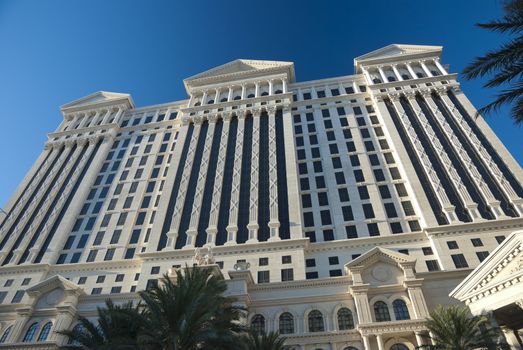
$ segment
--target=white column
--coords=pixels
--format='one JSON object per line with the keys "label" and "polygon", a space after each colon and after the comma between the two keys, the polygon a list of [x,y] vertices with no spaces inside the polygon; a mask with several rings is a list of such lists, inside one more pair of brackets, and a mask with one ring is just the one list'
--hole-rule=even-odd
{"label": "white column", "polygon": [[392,67],[393,71],[396,76],[398,81],[402,81],[404,80],[399,71],[398,70],[396,65],[392,65]]}
{"label": "white column", "polygon": [[422,127],[425,131],[430,142],[433,145],[436,155],[440,160],[457,190],[458,195],[468,211],[473,221],[480,221],[484,220],[481,216],[477,208],[478,204],[474,202],[463,181],[452,163],[439,138],[434,131],[427,118],[421,109],[414,95],[415,94],[407,94],[408,101],[412,105],[412,109],[415,115]]}
{"label": "white column", "polygon": [[173,219],[168,233],[167,234],[168,239],[166,247],[168,249],[175,249],[181,217],[183,213],[184,206],[189,184],[189,180],[191,173],[196,149],[201,130],[202,120],[201,118],[194,118],[194,126],[193,135],[191,139],[183,171],[182,176],[173,214]]}
{"label": "white column", "polygon": [[389,82],[388,81],[387,76],[385,74],[381,66],[380,66],[377,68],[382,79],[383,83]]}
{"label": "white column", "polygon": [[362,337],[363,339],[364,349],[367,350],[372,350],[371,348],[369,336],[367,335],[363,335]]}
{"label": "white column", "polygon": [[441,64],[439,60],[439,59],[435,58],[437,59],[433,59],[435,60],[433,61],[436,66],[440,71],[442,75],[448,75],[448,72],[446,70]]}
{"label": "white column", "polygon": [[382,334],[378,334],[377,333],[376,338],[378,345],[378,349],[381,350],[385,350],[384,342]]}
{"label": "white column", "polygon": [[258,81],[256,81],[255,84],[255,96],[256,98],[260,96],[259,89],[260,91],[260,85],[259,87],[260,82]]}
{"label": "white column", "polygon": [[191,213],[191,217],[189,227],[187,231],[186,243],[184,249],[194,248],[196,244],[196,240],[198,232],[198,227],[200,215],[200,211],[202,204],[209,163],[210,155],[212,148],[215,127],[217,119],[216,116],[209,116],[209,124],[206,136],[198,177],[196,188],[190,190],[194,190],[194,199]]}
{"label": "white column", "polygon": [[214,97],[215,103],[219,103],[220,101],[220,89],[217,88],[215,91],[215,99]]}
{"label": "white column", "polygon": [[239,111],[237,115],[238,119],[238,124],[236,142],[234,163],[233,170],[229,216],[229,220],[227,228],[227,241],[225,245],[236,244],[236,241],[238,228],[237,224],[238,220],[238,215],[241,177],[242,163],[243,143],[244,135],[245,115],[244,111]]}
{"label": "white column", "polygon": [[190,96],[189,103],[188,102],[188,107],[192,107],[194,104],[194,92],[192,91],[189,92]]}
{"label": "white column", "polygon": [[99,110],[97,110],[94,117],[92,119],[91,124],[90,122],[89,126],[93,127],[91,126],[96,126],[99,118],[101,117],[101,111]]}
{"label": "white column", "polygon": [[268,110],[269,126],[269,188],[270,212],[270,222],[269,220],[270,234],[269,241],[280,239],[279,232],[280,223],[278,219],[278,180],[277,171],[276,128],[276,108],[271,108]]}
{"label": "white column", "polygon": [[420,64],[425,73],[426,73],[427,77],[431,77],[433,76],[431,72],[425,64],[425,62],[424,61],[420,61]]}
{"label": "white column", "polygon": [[115,116],[112,123],[114,123],[119,124],[121,121],[124,115],[124,111],[125,111],[123,106],[118,106],[118,111]]}
{"label": "white column", "polygon": [[367,81],[368,85],[374,84],[373,83],[373,81],[368,71],[366,70],[368,69],[362,68],[363,75],[364,75]]}
{"label": "white column", "polygon": [[231,86],[230,88],[229,86],[227,101],[229,102],[233,100],[233,86]]}
{"label": "white column", "polygon": [[416,331],[415,333],[416,341],[418,346],[428,345],[428,341],[424,340],[427,338],[421,333],[423,332]]}
{"label": "white column", "polygon": [[201,104],[202,106],[207,104],[207,99],[208,93],[206,89],[204,92],[203,90],[202,100]]}
{"label": "white column", "polygon": [[258,242],[258,231],[259,227],[258,222],[258,209],[259,175],[259,150],[260,146],[259,142],[260,136],[260,120],[261,110],[252,110],[253,123],[252,144],[251,164],[250,181],[250,193],[249,216],[248,230],[249,232],[248,243]]}
{"label": "white column", "polygon": [[112,113],[111,108],[109,108],[104,116],[102,120],[102,123],[100,124],[107,124],[108,121]]}
{"label": "white column", "polygon": [[506,217],[500,205],[500,201],[497,200],[492,193],[488,185],[484,180],[469,155],[462,146],[460,141],[432,98],[431,92],[425,89],[422,94],[430,110],[448,138],[452,146],[458,155],[458,157],[462,162],[465,168],[471,176],[474,183],[490,208],[491,208],[493,213],[496,218],[506,218]]}
{"label": "white column", "polygon": [[17,343],[22,341],[22,332],[32,313],[32,308],[24,307],[24,308],[15,310],[17,314],[16,320],[10,333],[8,339],[7,339],[9,343]]}
{"label": "white column", "polygon": [[282,87],[283,93],[287,93],[287,78],[283,78],[282,81]]}
{"label": "white column", "polygon": [[407,62],[405,65],[410,74],[412,78],[412,79],[416,79],[418,78],[417,75],[413,69],[411,65],[411,62]]}
{"label": "white column", "polygon": [[409,120],[404,109],[399,101],[400,97],[399,94],[390,94],[389,97],[398,116],[407,134],[413,145],[419,159],[433,186],[435,193],[441,204],[444,213],[450,223],[460,222],[459,221],[455,212],[455,208],[450,201],[445,191],[445,187],[442,185],[439,174],[437,174],[420,141],[415,130]]}
{"label": "white column", "polygon": [[209,214],[209,223],[206,230],[207,236],[206,244],[211,246],[215,245],[219,215],[221,201],[223,182],[224,178],[223,177],[227,152],[231,114],[228,113],[223,115],[223,125],[220,143],[214,183],[211,206]]}
{"label": "white column", "polygon": [[273,79],[271,79],[268,81],[269,87],[269,95],[273,95],[274,94],[273,89]]}
{"label": "white column", "polygon": [[242,84],[241,87],[242,87],[241,94],[241,98],[242,100],[246,98],[246,88],[245,84]]}
{"label": "white column", "polygon": [[89,120],[89,114],[87,113],[82,114],[84,115],[79,125],[78,124],[78,129],[83,128],[88,124]]}

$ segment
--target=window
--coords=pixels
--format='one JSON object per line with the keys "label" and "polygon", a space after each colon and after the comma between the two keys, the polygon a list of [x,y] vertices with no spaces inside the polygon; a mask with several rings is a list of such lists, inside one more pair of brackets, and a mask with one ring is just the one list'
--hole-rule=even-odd
{"label": "window", "polygon": [[479,251],[481,252],[476,252],[476,254],[480,262],[482,262],[488,257],[489,253],[488,251]]}
{"label": "window", "polygon": [[117,274],[115,278],[115,282],[119,282],[123,281],[125,275],[123,274]]}
{"label": "window", "polygon": [[366,219],[370,219],[375,217],[375,215],[373,209],[372,204],[368,203],[364,204],[362,206],[364,213]]}
{"label": "window", "polygon": [[424,255],[433,255],[433,251],[431,247],[423,247],[422,250]]}
{"label": "window", "polygon": [[113,287],[111,288],[111,292],[109,293],[114,294],[119,294],[121,292],[121,288],[123,287],[119,286],[116,286],[118,287]]}
{"label": "window", "polygon": [[289,255],[285,255],[287,256],[282,256],[282,264],[288,264],[292,263],[292,257]]}
{"label": "window", "polygon": [[483,244],[480,238],[474,238],[470,240],[474,247],[484,246],[483,245]]}
{"label": "window", "polygon": [[391,321],[390,317],[389,310],[387,304],[382,301],[377,301],[374,305],[374,310],[376,321],[377,322]]}
{"label": "window", "polygon": [[306,279],[317,279],[318,277],[318,272],[316,271],[312,271],[314,272],[306,272]]}
{"label": "window", "polygon": [[502,236],[496,236],[495,238],[498,244],[502,243],[505,239],[505,236],[501,235]]}
{"label": "window", "polygon": [[459,248],[457,242],[455,241],[448,241],[447,244],[448,248],[452,250],[457,249]]}
{"label": "window", "polygon": [[111,238],[110,244],[114,244],[118,243],[121,234],[121,230],[115,230]]}
{"label": "window", "polygon": [[38,323],[36,322],[34,322],[34,323],[30,325],[25,334],[23,338],[22,342],[32,342],[38,327]]}
{"label": "window", "polygon": [[397,217],[397,214],[396,209],[393,203],[385,203],[384,205],[386,212],[388,218],[393,218]]}
{"label": "window", "polygon": [[11,302],[12,303],[19,303],[22,299],[24,295],[25,292],[22,290],[17,290]]}
{"label": "window", "polygon": [[91,250],[89,253],[86,261],[88,262],[92,262],[95,261],[97,254],[98,251],[96,250]]}
{"label": "window", "polygon": [[155,266],[151,268],[151,273],[152,275],[159,274],[160,272],[160,266]]}
{"label": "window", "polygon": [[404,300],[401,299],[397,299],[393,301],[393,307],[394,313],[396,320],[409,320],[410,318],[409,312],[406,304]]}
{"label": "window", "polygon": [[280,334],[290,334],[294,333],[294,321],[293,316],[289,312],[285,312],[280,315],[279,320],[279,330]]}
{"label": "window", "polygon": [[51,322],[47,322],[42,328],[38,337],[37,341],[46,341],[52,327],[52,323]]}
{"label": "window", "polygon": [[329,270],[329,276],[332,277],[337,277],[342,276],[342,270],[340,269],[336,269],[332,270]]}
{"label": "window", "polygon": [[257,314],[252,318],[251,323],[251,330],[256,333],[264,333],[265,331],[265,320],[264,316],[260,315],[261,314]]}
{"label": "window", "polygon": [[456,268],[467,268],[468,266],[468,264],[463,254],[453,254],[451,256]]}
{"label": "window", "polygon": [[115,249],[116,248],[110,248],[112,249],[107,249],[104,259],[104,261],[108,261],[112,260],[114,255]]}
{"label": "window", "polygon": [[13,327],[14,326],[9,326],[4,332],[1,337],[0,340],[0,344],[1,344],[5,343],[8,338],[11,331]]}
{"label": "window", "polygon": [[366,225],[368,230],[369,236],[378,236],[380,235],[379,228],[377,224],[378,223],[370,223]]}
{"label": "window", "polygon": [[258,271],[258,283],[269,283],[270,281],[270,271]]}
{"label": "window", "polygon": [[438,260],[427,260],[426,263],[428,271],[438,271],[440,270],[439,265],[437,261]]}
{"label": "window", "polygon": [[24,278],[21,285],[24,286],[24,285],[28,285],[30,283],[31,279],[32,278]]}
{"label": "window", "polygon": [[333,256],[328,258],[329,262],[329,265],[335,265],[339,264],[339,260],[338,256]]}
{"label": "window", "polygon": [[314,258],[309,258],[305,260],[306,264],[306,267],[314,267],[316,266],[316,262]]}
{"label": "window", "polygon": [[282,269],[281,272],[281,278],[282,282],[289,281],[293,281],[294,279],[294,270],[292,269]]}
{"label": "window", "polygon": [[354,327],[354,321],[352,313],[348,308],[341,308],[337,313],[338,326],[339,330],[344,330],[353,329]]}
{"label": "window", "polygon": [[269,259],[266,257],[262,257],[264,258],[259,258],[259,266],[267,266],[269,263]]}
{"label": "window", "polygon": [[7,291],[4,291],[0,292],[0,304],[3,303],[7,295]]}
{"label": "window", "polygon": [[91,295],[100,295],[102,291],[102,288],[98,287],[97,288],[93,288],[91,292]]}
{"label": "window", "polygon": [[323,332],[324,330],[324,323],[323,316],[321,312],[317,310],[314,310],[310,312],[308,316],[308,320],[309,332]]}
{"label": "window", "polygon": [[408,347],[403,344],[397,343],[399,344],[395,344],[389,349],[392,350],[408,350]]}

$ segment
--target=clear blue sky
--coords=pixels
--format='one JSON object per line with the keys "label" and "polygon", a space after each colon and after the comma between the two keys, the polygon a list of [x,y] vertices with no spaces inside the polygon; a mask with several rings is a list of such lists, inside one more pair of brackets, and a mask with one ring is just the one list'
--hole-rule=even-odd
{"label": "clear blue sky", "polygon": [[[42,150],[48,132],[54,131],[61,121],[60,105],[100,90],[130,93],[138,107],[186,98],[182,82],[184,78],[237,58],[244,58],[295,61],[297,79],[301,81],[352,74],[354,57],[392,43],[444,45],[443,62],[451,65],[451,72],[459,72],[475,56],[500,44],[506,38],[474,27],[474,23],[500,17],[501,11],[500,2],[491,0],[461,1],[452,0],[428,1],[385,0],[381,1],[284,1],[280,0],[260,1],[201,1],[61,0],[31,1],[22,0],[0,1],[0,165],[0,206],[5,203]],[[522,128],[514,126],[504,112],[487,120],[519,162],[523,163]],[[484,105],[494,92],[481,89],[480,82],[462,82],[464,91],[476,106]]]}

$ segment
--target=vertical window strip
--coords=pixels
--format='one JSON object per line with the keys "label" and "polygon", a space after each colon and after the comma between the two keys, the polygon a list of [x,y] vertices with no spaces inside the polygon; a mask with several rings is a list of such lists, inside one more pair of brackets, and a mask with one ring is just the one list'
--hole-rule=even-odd
{"label": "vertical window strip", "polygon": [[196,185],[197,185],[200,166],[201,166],[202,156],[209,124],[208,121],[204,121],[201,126],[200,134],[198,139],[198,143],[196,148],[188,184],[188,191],[186,195],[178,231],[178,235],[175,247],[175,249],[181,249],[186,243],[187,236],[186,231],[189,227],[194,199]]}
{"label": "vertical window strip", "polygon": [[278,215],[280,224],[279,233],[280,238],[285,239],[289,239],[290,237],[289,208],[288,197],[287,178],[286,167],[284,127],[283,122],[283,114],[281,110],[278,110],[276,114],[276,141],[277,163],[278,185]]}
{"label": "vertical window strip", "polygon": [[267,113],[263,112],[260,117],[259,161],[258,174],[259,177],[258,182],[258,226],[259,224],[258,237],[258,241],[267,241],[270,236],[270,233],[268,224],[270,219],[269,205],[269,151],[268,153],[269,145],[269,118]]}
{"label": "vertical window strip", "polygon": [[162,231],[157,248],[157,251],[161,251],[166,245],[167,241],[167,232],[169,231],[173,216],[173,212],[175,207],[176,201],[178,195],[181,179],[185,165],[188,151],[191,141],[194,129],[194,125],[190,124],[187,129],[187,133],[183,147],[178,166],[177,170],[174,184],[165,217],[165,220],[163,224]]}
{"label": "vertical window strip", "polygon": [[238,224],[237,243],[245,243],[248,237],[248,231],[247,227],[249,220],[250,187],[250,180],[252,148],[253,122],[252,114],[245,117],[242,163],[241,175],[239,208],[238,213]]}
{"label": "vertical window strip", "polygon": [[196,239],[196,246],[201,247],[206,243],[207,237],[206,229],[209,223],[215,177],[221,138],[223,127],[223,119],[216,120],[213,139],[210,152],[209,163],[207,171],[202,204],[200,211],[200,216],[198,224],[198,231]]}

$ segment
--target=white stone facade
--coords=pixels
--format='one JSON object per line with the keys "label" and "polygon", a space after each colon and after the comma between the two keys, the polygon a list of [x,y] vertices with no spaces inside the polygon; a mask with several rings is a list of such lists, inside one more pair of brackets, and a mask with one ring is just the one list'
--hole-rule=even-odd
{"label": "white stone facade", "polygon": [[447,295],[512,232],[523,228],[523,171],[476,111],[461,90],[456,76],[441,63],[441,46],[390,45],[355,59],[355,75],[297,83],[292,62],[237,60],[184,80],[189,100],[137,108],[128,94],[100,92],[62,106],[65,121],[50,135],[42,153],[0,215],[0,349],[53,349],[65,340],[53,331],[75,325],[75,316],[96,317],[96,308],[108,297],[118,301],[137,299],[137,293],[171,270],[194,262],[195,248],[212,247],[213,259],[229,285],[229,292],[250,308],[249,320],[255,327],[282,331],[293,349],[354,350],[370,349],[389,350],[411,349],[424,342],[424,320],[435,305],[456,302]]}

